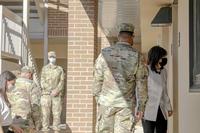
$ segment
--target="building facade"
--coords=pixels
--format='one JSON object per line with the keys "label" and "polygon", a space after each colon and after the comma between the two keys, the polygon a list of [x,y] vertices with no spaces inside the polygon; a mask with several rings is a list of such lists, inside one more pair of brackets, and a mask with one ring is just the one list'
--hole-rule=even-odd
{"label": "building facade", "polygon": [[[30,49],[37,65],[38,73],[44,64],[44,60],[47,56],[44,50],[44,38],[48,38],[48,48],[46,51],[54,50],[57,54],[57,63],[63,67],[66,73],[66,77],[65,94],[63,106],[62,123],[67,123],[67,133],[95,133],[96,109],[96,104],[92,94],[93,68],[94,62],[102,48],[114,44],[117,40],[117,36],[115,26],[119,23],[125,21],[130,22],[136,25],[136,30],[135,47],[145,55],[151,47],[158,44],[168,50],[168,81],[169,95],[173,105],[174,113],[173,117],[169,121],[169,133],[199,133],[200,129],[199,123],[200,119],[200,107],[198,104],[200,100],[200,89],[199,84],[200,80],[199,76],[200,60],[199,26],[200,28],[199,15],[200,3],[196,0],[156,0],[152,1],[140,0],[129,0],[125,1],[117,0],[108,1],[104,0],[48,0],[48,6],[41,6],[41,12],[45,12],[45,7],[48,7],[48,12],[45,20],[45,16],[34,17],[34,15],[29,19]],[[172,22],[166,26],[154,27],[150,24],[160,8],[165,6],[171,7],[172,11]],[[12,8],[4,0],[0,4]],[[45,35],[45,21],[48,27],[48,31]],[[8,69],[16,69],[10,63]],[[41,23],[37,22],[40,17],[43,18]],[[11,0],[10,3],[15,2],[15,0]],[[41,13],[38,9],[37,14]],[[36,8],[31,7],[32,10]]]}

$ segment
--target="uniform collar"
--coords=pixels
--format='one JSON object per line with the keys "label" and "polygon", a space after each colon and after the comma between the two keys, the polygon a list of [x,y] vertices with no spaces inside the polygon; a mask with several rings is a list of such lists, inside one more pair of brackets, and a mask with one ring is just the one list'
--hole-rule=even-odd
{"label": "uniform collar", "polygon": [[117,44],[123,44],[131,46],[131,44],[126,42],[117,42]]}
{"label": "uniform collar", "polygon": [[117,42],[116,45],[123,45],[127,46],[132,47],[130,43],[126,42]]}
{"label": "uniform collar", "polygon": [[58,65],[54,65],[49,63],[47,66],[49,68],[53,68],[54,70],[57,66]]}

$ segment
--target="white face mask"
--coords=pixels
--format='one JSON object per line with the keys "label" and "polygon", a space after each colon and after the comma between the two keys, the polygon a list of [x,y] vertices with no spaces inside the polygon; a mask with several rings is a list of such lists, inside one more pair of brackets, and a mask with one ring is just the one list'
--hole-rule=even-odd
{"label": "white face mask", "polygon": [[56,58],[54,58],[50,57],[49,60],[49,61],[51,64],[55,64],[56,62]]}
{"label": "white face mask", "polygon": [[8,84],[7,89],[8,92],[12,91],[15,87],[16,86],[12,84]]}

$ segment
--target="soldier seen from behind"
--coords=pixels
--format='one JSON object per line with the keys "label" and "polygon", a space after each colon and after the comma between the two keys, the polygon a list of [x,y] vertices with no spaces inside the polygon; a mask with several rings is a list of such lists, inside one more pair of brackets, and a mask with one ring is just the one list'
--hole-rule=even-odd
{"label": "soldier seen from behind", "polygon": [[[119,42],[109,47],[103,49],[100,54],[96,61],[94,72],[94,80],[93,95],[95,96],[98,106],[98,116],[96,130],[97,133],[133,133],[136,122],[142,118],[145,107],[145,104],[147,100],[147,80],[148,74],[147,69],[143,63],[145,63],[140,53],[132,47],[133,43],[134,35],[134,25],[126,23],[119,24],[119,33],[118,38]],[[135,112],[136,104],[138,102],[138,107],[137,112]],[[138,96],[136,98],[136,91]]]}

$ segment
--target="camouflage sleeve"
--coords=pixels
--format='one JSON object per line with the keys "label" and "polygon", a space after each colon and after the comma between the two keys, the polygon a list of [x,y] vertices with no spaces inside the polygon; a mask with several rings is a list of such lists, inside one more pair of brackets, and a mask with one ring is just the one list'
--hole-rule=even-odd
{"label": "camouflage sleeve", "polygon": [[45,80],[46,79],[45,68],[46,67],[43,67],[41,73],[41,81],[40,82],[42,89],[44,89],[48,88],[48,85]]}
{"label": "camouflage sleeve", "polygon": [[95,96],[96,100],[97,102],[102,88],[104,76],[103,71],[103,67],[105,63],[104,59],[101,53],[98,58],[97,57],[96,62],[94,68],[94,74],[93,89],[93,96]]}
{"label": "camouflage sleeve", "polygon": [[63,69],[64,68],[60,68],[61,70],[60,81],[58,85],[57,86],[58,91],[61,92],[63,90],[64,86],[64,81],[65,75]]}
{"label": "camouflage sleeve", "polygon": [[138,110],[139,111],[140,111],[144,112],[147,99],[148,98],[147,85],[148,72],[147,68],[144,63],[144,57],[141,55],[139,55],[138,67],[136,73],[136,82],[137,94]]}

